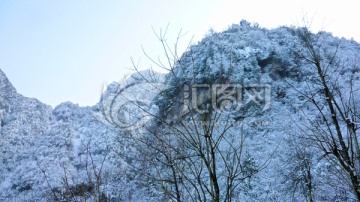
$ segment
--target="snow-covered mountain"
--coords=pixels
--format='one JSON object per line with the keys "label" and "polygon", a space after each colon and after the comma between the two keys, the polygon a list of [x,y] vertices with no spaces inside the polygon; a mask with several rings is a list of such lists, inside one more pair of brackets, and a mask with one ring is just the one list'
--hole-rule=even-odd
{"label": "snow-covered mountain", "polygon": [[51,112],[51,108],[37,100],[25,97],[17,93],[15,89],[6,77],[6,76],[0,69],[0,103],[1,141],[0,143],[1,155],[0,177],[2,181],[8,177],[6,177],[8,173],[18,166],[22,165],[22,159],[30,157],[27,152],[29,148],[36,143],[37,139],[43,136],[48,131],[50,122]]}
{"label": "snow-covered mountain", "polygon": [[[317,107],[324,108],[325,104],[318,106],[311,105],[311,99],[323,101],[321,89],[314,67],[306,59],[307,49],[300,35],[304,28],[282,27],[270,30],[243,21],[238,25],[233,25],[223,32],[209,34],[199,43],[190,47],[174,65],[170,73],[163,75],[147,71],[135,74],[120,83],[113,83],[108,86],[97,105],[90,107],[81,107],[69,102],[63,103],[53,109],[40,101],[19,95],[0,69],[0,201],[80,201],[86,199],[92,201],[160,201],[182,200],[187,201],[210,200],[212,191],[205,188],[214,186],[205,172],[207,165],[195,157],[199,151],[191,149],[204,141],[208,144],[206,122],[213,123],[212,134],[220,140],[214,147],[218,148],[212,159],[220,159],[216,168],[221,200],[248,201],[333,201],[356,200],[356,195],[348,182],[349,178],[336,161],[335,157],[324,155],[322,150],[305,134],[316,129],[321,129],[327,115],[321,116]],[[360,44],[352,40],[334,37],[329,33],[321,32],[310,36],[317,40],[311,41],[326,65],[326,80],[333,82],[334,92],[342,92],[341,96],[352,98],[358,107],[359,94],[356,90],[347,91],[350,85],[356,88],[360,87],[360,70],[359,66]],[[223,90],[229,87],[241,89],[240,98],[241,106],[229,106],[229,101],[213,106],[204,92],[214,86]],[[243,177],[227,196],[228,179],[230,157],[238,158],[240,173],[233,178]],[[205,138],[194,144],[187,144],[188,136],[179,134],[201,134],[198,139]],[[198,91],[203,96],[198,107],[193,101]],[[234,145],[241,146],[241,156],[237,156],[239,150],[232,150]],[[191,110],[184,108],[186,102],[193,104]],[[179,187],[173,188],[176,180],[181,180]],[[224,157],[221,152],[227,149],[231,151]],[[195,196],[201,188],[203,195]],[[225,130],[229,123],[237,123],[232,126]],[[184,158],[197,159],[182,162]],[[227,94],[235,91],[220,91]],[[356,117],[358,112],[351,112]],[[347,131],[345,125],[341,130]],[[201,174],[190,175],[197,172]]]}
{"label": "snow-covered mountain", "polygon": [[1,136],[0,147],[1,152],[0,171],[1,178],[0,195],[0,201],[50,201],[54,200],[52,189],[59,192],[63,192],[65,180],[69,190],[84,189],[83,191],[96,189],[90,182],[96,182],[96,172],[101,172],[108,182],[108,190],[113,190],[114,197],[120,198],[129,193],[132,188],[130,183],[126,185],[120,183],[123,176],[119,174],[124,172],[122,166],[127,165],[116,155],[117,150],[126,150],[126,143],[122,142],[118,132],[96,118],[95,114],[100,112],[99,106],[87,107],[80,107],[69,102],[63,103],[53,109],[49,106],[35,99],[24,97],[16,92],[4,73],[0,71],[1,113],[1,123],[0,132]]}

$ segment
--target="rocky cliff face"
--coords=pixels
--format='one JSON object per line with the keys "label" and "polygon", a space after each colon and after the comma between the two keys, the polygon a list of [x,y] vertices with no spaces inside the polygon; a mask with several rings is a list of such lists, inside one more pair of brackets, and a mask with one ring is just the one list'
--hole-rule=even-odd
{"label": "rocky cliff face", "polygon": [[1,124],[0,131],[1,140],[0,145],[1,154],[0,159],[0,168],[1,170],[0,179],[4,179],[8,173],[13,171],[15,168],[23,163],[22,159],[28,158],[27,150],[33,145],[34,145],[38,138],[45,134],[47,131],[50,123],[51,115],[51,110],[50,106],[46,105],[35,99],[25,97],[17,93],[15,89],[9,81],[4,73],[0,69],[0,120]]}

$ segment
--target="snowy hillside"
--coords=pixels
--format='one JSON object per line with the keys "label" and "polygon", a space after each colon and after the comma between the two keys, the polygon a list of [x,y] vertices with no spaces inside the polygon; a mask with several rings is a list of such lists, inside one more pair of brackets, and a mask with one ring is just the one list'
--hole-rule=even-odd
{"label": "snowy hillside", "polygon": [[35,99],[24,97],[17,92],[0,69],[0,201],[211,201],[359,201],[360,152],[358,147],[360,110],[360,65],[360,44],[352,40],[333,37],[330,33],[322,32],[314,34],[303,28],[282,27],[270,30],[242,21],[237,25],[232,25],[224,32],[210,33],[199,43],[190,47],[180,58],[176,59],[168,74],[164,75],[149,71],[139,72],[120,83],[113,83],[108,86],[97,105],[90,107],[80,107],[69,102],[63,103],[53,109]]}

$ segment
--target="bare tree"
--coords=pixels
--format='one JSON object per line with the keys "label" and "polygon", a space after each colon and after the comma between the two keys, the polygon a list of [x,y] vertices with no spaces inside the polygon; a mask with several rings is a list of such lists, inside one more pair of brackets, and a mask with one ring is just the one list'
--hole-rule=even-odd
{"label": "bare tree", "polygon": [[156,170],[156,176],[148,173],[152,181],[161,182],[161,187],[166,195],[172,199],[178,201],[183,201],[185,197],[190,197],[194,201],[205,201],[210,198],[213,202],[222,200],[229,201],[233,198],[236,188],[246,179],[251,177],[262,168],[253,164],[244,156],[245,144],[248,135],[240,128],[237,134],[227,132],[232,128],[237,128],[230,121],[226,126],[221,126],[219,120],[221,114],[215,114],[207,119],[194,115],[190,116],[187,121],[183,121],[176,125],[158,125],[153,129],[149,129],[147,137],[143,139],[138,139],[138,147],[147,161],[151,163]]}
{"label": "bare tree", "polygon": [[[198,102],[192,102],[192,108],[186,108],[189,101],[194,99],[196,93],[190,90],[191,85],[197,85],[197,83],[185,82],[183,78],[178,78],[175,68],[183,68],[177,53],[178,42],[182,35],[180,31],[174,46],[174,52],[166,40],[166,29],[164,33],[160,32],[157,36],[164,50],[167,65],[160,60],[156,61],[150,57],[144,52],[153,63],[169,72],[168,80],[171,80],[172,87],[160,92],[154,101],[160,108],[158,113],[154,113],[136,101],[131,102],[136,106],[152,117],[151,121],[136,130],[128,131],[130,139],[134,144],[140,154],[138,161],[144,166],[134,168],[143,174],[149,186],[153,186],[161,189],[165,199],[175,201],[231,201],[238,196],[241,183],[253,176],[266,166],[267,160],[260,165],[250,156],[245,154],[247,140],[250,134],[246,133],[241,122],[246,116],[234,118],[233,114],[215,109],[211,95],[217,92],[212,91],[198,91]],[[118,110],[114,108],[117,102],[113,101],[104,107],[111,109],[103,115],[110,124],[117,125]],[[134,67],[150,87],[154,82],[147,76],[143,76],[134,63]],[[123,89],[119,89],[113,99],[116,100],[117,96],[122,96]],[[220,90],[224,91],[229,88],[229,85],[224,83]],[[235,101],[229,105],[237,105]],[[213,82],[205,84],[211,86]],[[129,87],[134,85],[129,83]]]}
{"label": "bare tree", "polygon": [[[359,127],[357,124],[360,118],[359,109],[360,102],[355,78],[357,72],[350,69],[355,69],[357,64],[346,63],[339,57],[338,53],[341,48],[340,40],[336,41],[334,50],[329,50],[322,46],[325,43],[321,35],[325,33],[312,34],[308,28],[302,28],[297,31],[301,44],[301,48],[293,51],[295,57],[311,67],[313,71],[312,79],[307,82],[308,92],[303,92],[299,90],[300,94],[307,98],[307,103],[314,107],[316,118],[304,112],[304,115],[309,124],[298,124],[304,136],[310,140],[323,152],[323,156],[341,167],[346,179],[358,200],[360,200],[360,189],[359,185],[360,181],[359,175],[360,155],[360,150],[358,137],[359,133],[358,131]],[[351,73],[350,79],[348,74],[342,73],[348,69]],[[340,83],[348,80],[347,87]]]}
{"label": "bare tree", "polygon": [[283,168],[281,175],[283,176],[286,181],[285,185],[287,190],[288,190],[294,199],[298,198],[301,194],[307,201],[311,202],[315,201],[315,189],[317,185],[314,182],[315,173],[314,172],[315,163],[314,159],[315,155],[315,151],[311,144],[307,143],[306,139],[297,137],[296,135],[292,135],[286,142],[287,152],[288,153],[285,160],[286,164]]}
{"label": "bare tree", "polygon": [[85,171],[87,175],[87,182],[82,182],[78,183],[73,180],[74,176],[69,172],[68,167],[64,162],[59,161],[59,165],[63,172],[60,188],[59,186],[52,185],[49,179],[50,174],[43,166],[42,168],[37,161],[37,165],[43,175],[50,192],[53,195],[51,200],[60,201],[72,201],[85,200],[91,199],[98,202],[104,202],[108,200],[104,192],[104,188],[102,187],[106,182],[105,176],[103,170],[104,164],[107,157],[109,153],[109,147],[104,151],[99,164],[97,165],[94,159],[91,149],[91,139],[86,143],[81,141],[85,151],[84,150],[85,157],[84,162]]}

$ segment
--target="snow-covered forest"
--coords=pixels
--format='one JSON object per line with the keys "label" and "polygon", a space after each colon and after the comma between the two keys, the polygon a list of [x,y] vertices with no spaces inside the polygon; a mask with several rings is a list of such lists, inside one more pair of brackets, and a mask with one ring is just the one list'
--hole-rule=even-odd
{"label": "snow-covered forest", "polygon": [[308,28],[283,27],[268,29],[242,21],[222,32],[210,32],[199,43],[191,45],[182,56],[178,56],[172,44],[168,44],[164,35],[158,35],[160,44],[164,47],[165,61],[153,60],[154,64],[167,70],[166,75],[150,71],[139,71],[120,83],[115,82],[109,85],[95,106],[81,107],[70,102],[65,102],[53,108],[35,99],[25,97],[19,94],[0,69],[0,201],[360,201],[360,131],[360,44],[353,40],[335,37],[326,32],[312,33]]}

